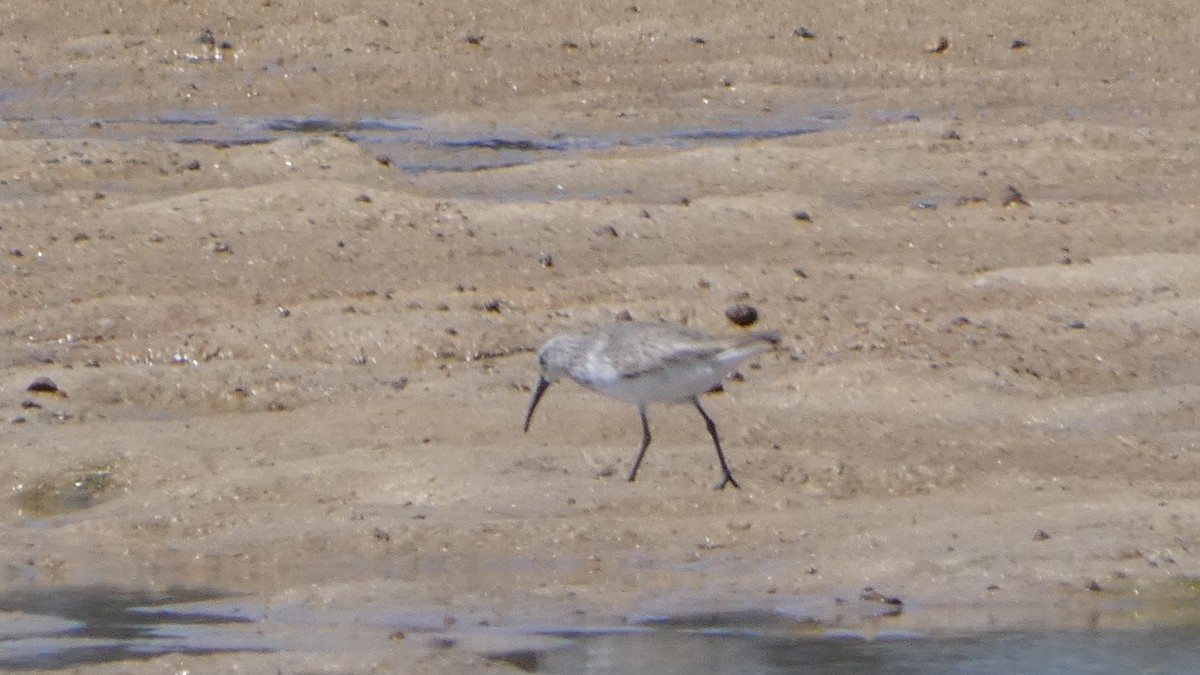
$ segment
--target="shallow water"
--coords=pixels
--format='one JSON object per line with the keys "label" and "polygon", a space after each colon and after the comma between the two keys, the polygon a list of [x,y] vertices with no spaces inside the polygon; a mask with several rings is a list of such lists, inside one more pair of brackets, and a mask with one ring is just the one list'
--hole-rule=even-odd
{"label": "shallow water", "polygon": [[747,117],[714,116],[688,128],[643,129],[632,131],[535,133],[519,129],[499,130],[493,129],[447,128],[436,121],[413,115],[345,120],[326,118],[257,118],[233,115],[184,113],[97,120],[74,118],[0,119],[26,136],[49,138],[85,137],[122,141],[154,141],[222,147],[267,144],[289,136],[308,134],[326,135],[335,134],[363,146],[391,166],[408,173],[480,171],[529,164],[579,153],[626,148],[682,149],[802,135],[842,127],[850,115],[845,111],[828,109],[786,111]]}
{"label": "shallow water", "polygon": [[[265,646],[248,643],[237,645],[217,645],[202,639],[204,626],[246,623],[247,619],[235,615],[215,616],[203,613],[172,610],[158,611],[162,607],[223,597],[221,593],[207,590],[179,589],[160,592],[129,590],[106,586],[60,586],[7,592],[0,597],[0,669],[56,669],[92,663],[121,661],[133,658],[145,658],[168,653],[213,653],[223,651],[264,651]],[[178,626],[179,633],[161,631],[164,625]]]}
{"label": "shallow water", "polygon": [[[363,639],[385,646],[398,633],[420,649],[460,649],[537,673],[701,672],[726,674],[819,672],[966,673],[1059,672],[1067,673],[1190,672],[1200,660],[1200,632],[1190,623],[1098,630],[1013,630],[922,635],[891,622],[900,615],[864,609],[857,629],[848,629],[813,618],[768,611],[649,618],[612,626],[557,628],[543,624],[495,625],[486,622],[457,627],[440,613],[399,610],[332,611],[274,604],[269,607],[206,589],[177,589],[160,593],[98,586],[41,588],[6,594],[0,601],[0,669],[53,669],[143,659],[169,654],[342,652]],[[1117,604],[1108,618],[1141,614],[1145,607],[1134,609]]]}
{"label": "shallow water", "polygon": [[1193,673],[1200,662],[1200,633],[1193,628],[1175,627],[1136,631],[1054,632],[1012,632],[936,638],[863,639],[850,637],[814,639],[747,633],[656,631],[645,633],[598,635],[580,638],[573,646],[540,656],[532,672],[554,673],[700,672],[726,674],[759,673],[971,673],[975,675],[1021,673]]}

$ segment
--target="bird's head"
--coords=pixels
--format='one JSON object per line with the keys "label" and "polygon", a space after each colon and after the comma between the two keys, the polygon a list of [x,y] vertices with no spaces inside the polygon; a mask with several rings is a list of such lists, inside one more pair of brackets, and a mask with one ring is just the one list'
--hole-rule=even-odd
{"label": "bird's head", "polygon": [[580,337],[573,335],[562,335],[547,341],[538,351],[537,358],[540,370],[540,377],[533,394],[524,423],[524,431],[528,431],[535,408],[548,387],[562,377],[568,374],[578,348]]}

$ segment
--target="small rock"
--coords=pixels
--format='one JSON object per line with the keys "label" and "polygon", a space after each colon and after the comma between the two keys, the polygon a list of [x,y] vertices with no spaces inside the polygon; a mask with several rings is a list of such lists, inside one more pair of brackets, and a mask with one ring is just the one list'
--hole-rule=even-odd
{"label": "small rock", "polygon": [[743,303],[739,303],[728,308],[725,312],[726,317],[732,322],[739,326],[748,326],[754,324],[758,319],[758,312],[756,308],[751,305]]}
{"label": "small rock", "polygon": [[27,386],[26,390],[31,392],[52,394],[64,398],[68,395],[63,391],[48,377],[38,377]]}
{"label": "small rock", "polygon": [[871,587],[865,587],[860,595],[860,599],[864,601],[899,606],[903,605],[902,599],[892,596],[885,596]]}
{"label": "small rock", "polygon": [[1007,187],[1007,192],[1006,196],[1002,202],[1002,206],[1007,207],[1016,205],[1028,207],[1032,205],[1023,195],[1023,194],[1011,185]]}
{"label": "small rock", "polygon": [[933,54],[941,54],[947,51],[950,47],[950,43],[948,38],[942,35],[934,45],[927,47],[926,52]]}

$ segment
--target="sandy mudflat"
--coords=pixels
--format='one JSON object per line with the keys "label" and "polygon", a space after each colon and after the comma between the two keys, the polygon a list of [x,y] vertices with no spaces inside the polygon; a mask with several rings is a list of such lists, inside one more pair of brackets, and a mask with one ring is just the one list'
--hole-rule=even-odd
{"label": "sandy mudflat", "polygon": [[[1087,623],[1099,603],[1200,575],[1200,130],[1197,26],[1192,3],[998,3],[964,12],[947,0],[836,3],[596,2],[592,3],[428,2],[150,3],[6,3],[0,24],[0,238],[0,418],[1,597],[99,585],[158,591],[180,586],[244,594],[252,606],[444,616],[452,623],[610,625],[637,615],[832,605],[868,586],[906,601],[901,629]],[[743,490],[714,491],[716,458],[693,409],[653,409],[654,441],[636,484],[624,480],[640,436],[635,411],[567,383],[550,390],[528,435],[519,427],[537,371],[531,351],[551,335],[609,322],[619,311],[733,333],[725,308],[750,302],[785,341],[707,402]],[[168,656],[142,663],[147,672],[226,667],[440,672],[485,666],[470,652],[391,638],[384,618],[343,640],[268,655]],[[411,124],[430,137],[503,140],[470,156],[493,169],[413,171],[451,146],[377,145],[336,127],[365,119]],[[271,143],[187,143],[161,120],[220,122]],[[262,131],[261,120],[331,120],[329,129]],[[43,376],[66,394],[27,392]],[[511,142],[578,140],[566,150]],[[193,138],[230,133],[194,123]]]}

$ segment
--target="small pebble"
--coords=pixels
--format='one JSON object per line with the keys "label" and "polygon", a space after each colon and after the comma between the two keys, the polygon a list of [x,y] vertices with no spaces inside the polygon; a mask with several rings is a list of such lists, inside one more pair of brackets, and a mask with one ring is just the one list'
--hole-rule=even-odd
{"label": "small pebble", "polygon": [[62,397],[67,397],[66,393],[60,389],[54,381],[47,377],[38,377],[27,386],[26,390],[32,392],[53,394]]}
{"label": "small pebble", "polygon": [[758,312],[756,308],[751,305],[743,303],[739,303],[728,308],[725,312],[726,317],[732,322],[739,326],[748,326],[754,324],[758,319]]}
{"label": "small pebble", "polygon": [[1030,202],[1024,197],[1022,193],[1012,186],[1007,186],[1007,194],[1005,198],[1002,202],[1002,206],[1007,207],[1016,205],[1028,207],[1031,206]]}

